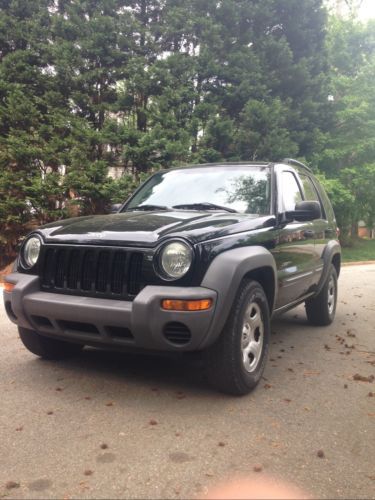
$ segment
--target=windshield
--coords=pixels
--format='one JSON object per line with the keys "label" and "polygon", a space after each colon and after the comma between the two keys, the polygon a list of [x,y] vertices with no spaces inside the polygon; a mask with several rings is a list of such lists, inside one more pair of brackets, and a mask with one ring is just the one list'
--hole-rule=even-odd
{"label": "windshield", "polygon": [[183,169],[157,173],[141,188],[126,206],[125,210],[148,209],[153,210],[175,208],[181,210],[215,210],[264,215],[270,214],[270,168],[266,166],[249,166],[228,165],[197,168]]}

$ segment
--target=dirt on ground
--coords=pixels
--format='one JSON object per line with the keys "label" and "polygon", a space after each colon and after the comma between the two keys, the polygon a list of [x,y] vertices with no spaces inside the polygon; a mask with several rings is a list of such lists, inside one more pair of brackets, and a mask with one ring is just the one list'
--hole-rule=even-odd
{"label": "dirt on ground", "polygon": [[25,349],[18,337],[16,325],[9,321],[0,299],[0,328],[2,341],[0,351],[0,499],[107,499],[256,498],[295,498],[344,499],[351,498],[374,499],[375,464],[375,264],[343,268],[339,280],[339,298],[335,322],[326,328],[308,325],[303,305],[272,321],[269,358],[262,380],[255,391],[239,399],[214,392],[205,381],[203,360],[195,356],[172,357],[110,352],[86,347],[78,357],[59,361],[40,360]]}

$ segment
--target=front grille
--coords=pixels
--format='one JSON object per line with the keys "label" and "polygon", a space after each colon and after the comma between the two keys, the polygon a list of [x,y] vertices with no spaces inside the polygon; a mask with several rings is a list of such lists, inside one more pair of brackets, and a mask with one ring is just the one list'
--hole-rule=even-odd
{"label": "front grille", "polygon": [[141,279],[143,256],[142,252],[133,252],[125,249],[64,246],[52,246],[48,245],[43,248],[41,256],[40,274],[42,290],[68,294],[131,300],[143,288]]}

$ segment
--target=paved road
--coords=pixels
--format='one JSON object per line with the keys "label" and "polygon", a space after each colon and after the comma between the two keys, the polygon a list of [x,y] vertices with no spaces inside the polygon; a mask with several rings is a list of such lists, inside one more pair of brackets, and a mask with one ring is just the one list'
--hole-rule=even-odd
{"label": "paved road", "polygon": [[[375,265],[344,267],[340,281],[339,305],[335,325],[323,329],[307,326],[302,306],[274,322],[270,360],[260,387],[247,397],[235,398],[215,393],[205,385],[198,360],[176,360],[117,354],[88,350],[78,359],[56,363],[38,360],[25,350],[18,339],[15,326],[8,322],[0,305],[0,327],[2,342],[0,353],[0,498],[121,498],[169,498],[204,497],[208,489],[224,479],[239,475],[258,478],[270,475],[293,483],[316,498],[375,498],[375,396],[375,383],[353,380],[355,374],[367,377],[375,374]],[[262,468],[261,472],[253,471],[256,463]],[[316,455],[321,449],[325,457]]]}

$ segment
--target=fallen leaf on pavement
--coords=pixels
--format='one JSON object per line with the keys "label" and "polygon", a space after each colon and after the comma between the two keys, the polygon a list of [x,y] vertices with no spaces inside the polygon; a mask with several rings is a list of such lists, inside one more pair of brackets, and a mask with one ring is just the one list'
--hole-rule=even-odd
{"label": "fallen leaf on pavement", "polygon": [[13,489],[18,488],[20,487],[20,483],[13,481],[8,481],[5,486],[6,489]]}
{"label": "fallen leaf on pavement", "polygon": [[368,382],[372,383],[374,381],[375,377],[372,375],[367,376],[363,376],[357,373],[353,376],[353,380],[358,381]]}
{"label": "fallen leaf on pavement", "polygon": [[303,372],[303,375],[307,377],[308,376],[313,376],[318,375],[322,372],[316,370],[312,370],[308,371],[307,370]]}

